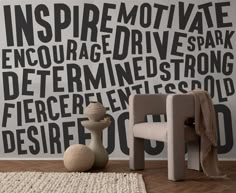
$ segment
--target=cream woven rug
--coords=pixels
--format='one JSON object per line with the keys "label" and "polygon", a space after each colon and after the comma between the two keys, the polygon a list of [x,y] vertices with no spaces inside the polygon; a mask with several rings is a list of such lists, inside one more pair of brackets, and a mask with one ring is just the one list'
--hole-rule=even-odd
{"label": "cream woven rug", "polygon": [[144,182],[141,174],[133,173],[66,173],[26,172],[8,172],[4,173],[0,173],[0,192],[3,193],[146,193]]}

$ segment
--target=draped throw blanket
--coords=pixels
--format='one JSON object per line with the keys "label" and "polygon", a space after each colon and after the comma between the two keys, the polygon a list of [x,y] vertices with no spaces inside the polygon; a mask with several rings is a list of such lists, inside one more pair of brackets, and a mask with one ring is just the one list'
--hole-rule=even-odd
{"label": "draped throw blanket", "polygon": [[207,176],[212,177],[216,177],[223,178],[227,176],[221,174],[218,167],[217,162],[218,164],[217,147],[217,135],[216,116],[214,106],[212,101],[209,95],[206,91],[200,89],[196,89],[191,92],[192,93],[194,97],[195,101],[195,128],[196,132],[200,137],[201,141],[200,158],[201,164],[203,171]]}

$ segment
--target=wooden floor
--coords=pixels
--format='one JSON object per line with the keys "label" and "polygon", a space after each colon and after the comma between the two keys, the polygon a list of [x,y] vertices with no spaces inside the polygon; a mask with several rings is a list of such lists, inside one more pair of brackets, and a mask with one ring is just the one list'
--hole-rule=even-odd
{"label": "wooden floor", "polygon": [[[147,193],[204,193],[236,193],[236,161],[228,161],[220,162],[220,169],[228,175],[229,179],[210,179],[206,177],[203,173],[195,171],[190,170],[186,170],[186,181],[177,182],[167,181],[167,161],[146,161],[146,169],[142,171],[137,172],[143,174],[144,179],[147,191]],[[0,172],[23,171],[34,171],[57,172],[66,172],[62,161],[0,161]],[[128,169],[128,161],[109,161],[109,162],[106,168],[102,170],[93,170],[90,172],[133,172]]]}

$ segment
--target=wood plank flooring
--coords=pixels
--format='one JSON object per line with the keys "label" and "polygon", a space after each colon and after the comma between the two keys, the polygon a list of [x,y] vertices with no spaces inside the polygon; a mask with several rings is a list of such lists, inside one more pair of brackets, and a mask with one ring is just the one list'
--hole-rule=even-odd
{"label": "wood plank flooring", "polygon": [[[203,173],[191,170],[186,170],[186,181],[177,182],[167,181],[167,161],[145,161],[146,166],[145,170],[139,171],[134,171],[143,174],[144,179],[147,191],[147,193],[212,193],[236,193],[236,161],[221,161],[219,165],[221,170],[228,174],[229,179],[211,179],[205,176]],[[63,161],[0,161],[0,172],[23,171],[33,171],[56,172],[66,172],[66,169],[64,168]],[[106,168],[102,170],[91,170],[91,172],[134,172],[129,170],[128,165],[128,161],[109,161],[109,162]]]}

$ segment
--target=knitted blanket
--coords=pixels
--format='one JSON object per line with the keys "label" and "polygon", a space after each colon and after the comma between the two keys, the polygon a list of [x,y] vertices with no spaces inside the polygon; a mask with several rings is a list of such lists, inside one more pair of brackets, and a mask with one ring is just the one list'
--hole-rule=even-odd
{"label": "knitted blanket", "polygon": [[217,135],[216,116],[214,106],[212,101],[208,93],[209,92],[203,91],[205,90],[196,89],[191,92],[191,94],[193,94],[195,101],[195,130],[198,135],[199,135],[201,140],[200,157],[201,164],[203,171],[207,176],[212,177],[225,177],[225,175],[222,175],[219,170],[217,163],[218,163],[217,148]]}

